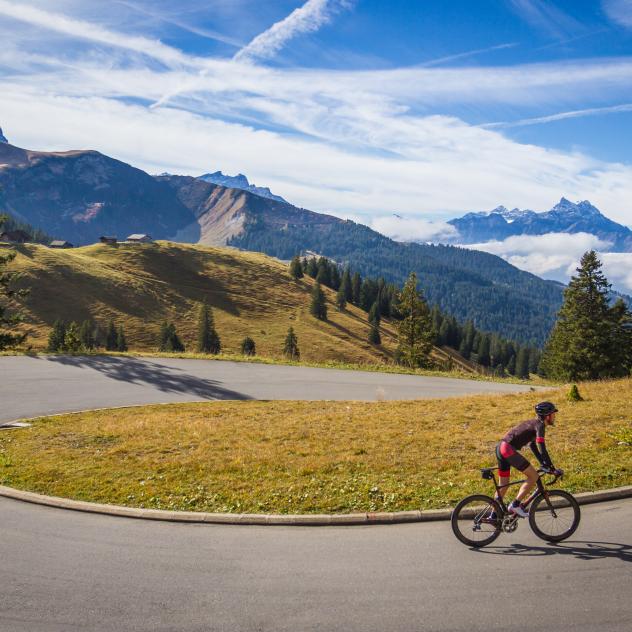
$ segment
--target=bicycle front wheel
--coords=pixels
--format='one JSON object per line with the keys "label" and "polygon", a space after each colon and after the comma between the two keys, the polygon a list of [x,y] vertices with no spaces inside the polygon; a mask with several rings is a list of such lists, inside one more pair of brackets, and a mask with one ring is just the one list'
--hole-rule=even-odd
{"label": "bicycle front wheel", "polygon": [[581,514],[579,505],[576,500],[570,493],[560,490],[550,490],[544,494],[540,494],[534,499],[529,512],[529,523],[535,534],[542,539],[551,542],[559,542],[571,536],[579,526]]}
{"label": "bicycle front wheel", "polygon": [[460,501],[453,511],[451,517],[451,525],[455,536],[463,543],[469,546],[479,548],[491,543],[501,534],[502,511],[498,503],[490,497],[485,495],[472,495]]}

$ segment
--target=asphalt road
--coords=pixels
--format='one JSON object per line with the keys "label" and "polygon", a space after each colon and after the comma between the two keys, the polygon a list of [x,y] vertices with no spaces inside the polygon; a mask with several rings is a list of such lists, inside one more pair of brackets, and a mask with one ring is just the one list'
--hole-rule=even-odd
{"label": "asphalt road", "polygon": [[503,393],[527,391],[530,387],[520,385],[444,378],[247,363],[163,358],[147,359],[106,356],[33,356],[0,357],[0,422],[41,415],[104,407],[168,402],[199,401],[218,399],[355,400],[439,398],[480,393]]}
{"label": "asphalt road", "polygon": [[1,562],[0,629],[4,632],[140,631],[165,632],[402,631],[485,631],[628,632],[632,627],[630,590],[632,575],[632,499],[582,507],[582,523],[571,541],[553,546],[537,539],[524,522],[513,535],[503,535],[490,548],[472,551],[455,540],[447,522],[361,527],[257,527],[161,523],[70,512],[0,498],[0,556]]}

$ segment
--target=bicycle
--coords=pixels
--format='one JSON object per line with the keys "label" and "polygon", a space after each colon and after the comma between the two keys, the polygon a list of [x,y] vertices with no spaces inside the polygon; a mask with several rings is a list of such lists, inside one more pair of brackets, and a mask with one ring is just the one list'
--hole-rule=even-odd
{"label": "bicycle", "polygon": [[[497,539],[502,532],[513,533],[518,528],[520,517],[509,512],[499,492],[503,488],[522,484],[525,480],[515,481],[499,487],[494,471],[497,467],[481,469],[482,479],[492,480],[495,486],[497,499],[483,494],[477,494],[466,497],[457,504],[451,515],[451,526],[456,537],[466,545],[477,548],[485,546]],[[528,523],[537,537],[549,542],[560,542],[571,536],[578,528],[581,516],[579,505],[574,497],[569,493],[560,489],[548,490],[542,479],[542,474],[548,474],[554,477],[547,485],[553,485],[562,475],[543,469],[538,469],[539,476],[536,488],[523,504],[529,511]]]}

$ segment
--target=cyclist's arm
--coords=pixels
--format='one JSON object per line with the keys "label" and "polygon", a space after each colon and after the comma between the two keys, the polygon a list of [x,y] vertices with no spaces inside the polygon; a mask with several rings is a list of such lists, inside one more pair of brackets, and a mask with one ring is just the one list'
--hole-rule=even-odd
{"label": "cyclist's arm", "polygon": [[535,456],[543,467],[554,469],[551,459],[547,451],[545,444],[544,437],[536,437],[536,439],[529,444],[529,446]]}

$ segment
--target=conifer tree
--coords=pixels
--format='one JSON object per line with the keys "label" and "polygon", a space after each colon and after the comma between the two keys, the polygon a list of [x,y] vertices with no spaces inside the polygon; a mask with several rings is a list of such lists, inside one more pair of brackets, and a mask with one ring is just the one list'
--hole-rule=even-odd
{"label": "conifer tree", "polygon": [[121,324],[117,331],[117,350],[120,352],[125,352],[129,349],[127,344],[123,326]]}
{"label": "conifer tree", "polygon": [[379,327],[381,320],[381,315],[379,302],[376,300],[369,311],[368,318],[369,323],[374,324]]}
{"label": "conifer tree", "polygon": [[294,332],[293,327],[289,327],[287,335],[285,339],[284,348],[284,355],[288,358],[292,360],[299,360],[300,356],[297,337]]}
{"label": "conifer tree", "polygon": [[520,347],[516,361],[515,376],[521,379],[529,379],[529,350],[525,347]]}
{"label": "conifer tree", "polygon": [[167,351],[167,347],[169,343],[170,330],[169,325],[167,321],[163,321],[160,328],[158,344],[158,349],[162,352]]}
{"label": "conifer tree", "polygon": [[65,333],[64,346],[65,350],[71,353],[76,353],[80,351],[82,347],[82,345],[79,333],[79,325],[73,321],[68,326]]}
{"label": "conifer tree", "polygon": [[482,334],[480,339],[480,343],[478,353],[477,362],[483,366],[488,367],[490,366],[491,357],[490,356],[490,344],[491,342],[489,334]]}
{"label": "conifer tree", "polygon": [[360,274],[357,272],[355,272],[352,278],[352,303],[357,306],[360,306],[360,297],[362,282]]}
{"label": "conifer tree", "polygon": [[343,286],[341,285],[338,290],[336,297],[336,305],[340,311],[344,311],[346,307],[347,302]]}
{"label": "conifer tree", "polygon": [[305,270],[306,274],[312,278],[315,278],[318,273],[318,268],[315,257],[310,257]]}
{"label": "conifer tree", "polygon": [[341,277],[339,269],[337,265],[332,262],[330,269],[330,287],[337,291],[340,287],[341,281]]}
{"label": "conifer tree", "polygon": [[343,292],[346,303],[352,302],[353,297],[351,276],[348,264],[344,269],[339,290]]}
{"label": "conifer tree", "polygon": [[22,343],[27,338],[27,333],[18,333],[16,326],[23,321],[23,316],[19,310],[9,308],[17,301],[25,296],[29,291],[25,289],[16,289],[13,284],[19,279],[21,275],[15,272],[8,272],[4,269],[16,256],[14,252],[0,255],[0,350],[15,347]]}
{"label": "conifer tree", "polygon": [[212,308],[204,301],[200,308],[198,323],[198,341],[197,350],[201,353],[205,353],[218,354],[221,349],[221,342],[214,325],[214,318]]}
{"label": "conifer tree", "polygon": [[53,327],[49,335],[47,350],[49,352],[59,352],[65,350],[65,345],[66,325],[64,321],[58,319],[54,322]]}
{"label": "conifer tree", "polygon": [[380,336],[378,323],[372,322],[369,332],[368,341],[372,344],[377,345],[381,345],[381,336]]}
{"label": "conifer tree", "polygon": [[541,362],[541,367],[547,376],[570,381],[600,379],[619,375],[623,370],[619,357],[613,357],[616,336],[615,313],[619,308],[610,308],[608,298],[610,286],[601,269],[602,265],[595,251],[589,251],[583,255],[581,262],[564,293],[564,301],[555,325],[547,343]]}
{"label": "conifer tree", "polygon": [[313,287],[311,304],[310,307],[310,313],[319,320],[327,321],[327,307],[324,293],[319,282],[316,282]]}
{"label": "conifer tree", "polygon": [[398,327],[398,345],[397,356],[400,362],[413,368],[429,365],[433,339],[432,324],[429,310],[422,293],[417,288],[417,277],[413,271],[408,278],[399,296],[399,307],[402,317]]}
{"label": "conifer tree", "polygon": [[95,345],[94,330],[94,323],[89,319],[83,321],[80,328],[79,335],[81,342],[82,347],[86,350],[90,350],[94,349]]}
{"label": "conifer tree", "polygon": [[316,277],[317,282],[328,287],[331,287],[331,279],[330,268],[328,260],[324,257],[320,257],[317,264],[317,273]]}
{"label": "conifer tree", "polygon": [[114,322],[110,319],[108,326],[106,337],[106,350],[111,351],[117,350],[118,346],[118,334]]}
{"label": "conifer tree", "polygon": [[289,272],[293,279],[298,280],[304,276],[303,269],[299,258],[297,254],[297,256],[293,257],[290,264]]}
{"label": "conifer tree", "polygon": [[256,354],[256,350],[255,343],[253,339],[247,336],[243,340],[241,344],[241,354],[248,356],[253,356]]}

